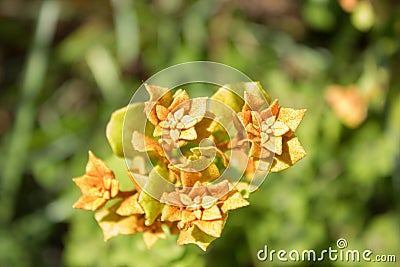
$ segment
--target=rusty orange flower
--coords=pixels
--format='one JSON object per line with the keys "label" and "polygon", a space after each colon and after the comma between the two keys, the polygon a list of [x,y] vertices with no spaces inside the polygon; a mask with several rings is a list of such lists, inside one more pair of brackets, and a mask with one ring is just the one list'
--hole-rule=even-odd
{"label": "rusty orange flower", "polygon": [[215,184],[209,184],[205,185],[198,181],[193,188],[185,188],[168,193],[164,193],[160,201],[166,204],[163,209],[161,217],[162,221],[176,222],[180,232],[178,239],[178,245],[193,243],[205,250],[212,241],[220,236],[227,216],[228,211],[249,205],[249,204],[236,189],[230,190],[228,180]]}
{"label": "rusty orange flower", "polygon": [[[90,152],[85,175],[72,179],[83,193],[73,207],[89,210],[103,209],[95,213],[95,218],[102,230],[105,241],[120,234],[133,234],[141,232],[146,245],[150,248],[160,239],[165,239],[168,233],[179,234],[177,244],[181,245],[193,243],[205,251],[212,241],[220,237],[229,211],[250,205],[246,199],[257,187],[250,178],[266,175],[268,171],[277,172],[290,167],[305,156],[306,152],[294,134],[302,120],[306,110],[281,107],[276,99],[268,106],[270,99],[259,83],[240,83],[221,87],[212,97],[200,97],[191,100],[186,91],[179,89],[173,95],[170,89],[154,85],[144,84],[150,97],[146,103],[133,103],[113,113],[107,128],[107,137],[116,156],[125,156],[129,166],[128,175],[135,187],[134,191],[119,191],[119,183],[112,172],[105,163]],[[236,177],[223,180],[220,174],[234,175],[238,172],[226,172],[227,169],[245,167],[244,179],[234,185],[231,183]],[[231,123],[231,118],[238,131],[229,132],[223,122]],[[141,114],[126,120],[127,114],[137,114]],[[231,109],[227,109],[215,104],[214,100]],[[232,152],[236,152],[241,155],[236,158]],[[147,160],[141,152],[147,152]],[[244,94],[244,100],[238,96]]]}
{"label": "rusty orange flower", "polygon": [[301,109],[286,108],[279,106],[277,99],[267,108],[261,111],[252,110],[252,107],[258,107],[262,106],[262,99],[250,94],[245,94],[245,103],[241,111],[237,114],[239,119],[244,126],[247,134],[247,137],[251,144],[250,156],[256,158],[266,158],[273,155],[274,160],[271,171],[276,172],[287,168],[291,166],[306,155],[304,150],[294,133],[304,117],[306,110]]}
{"label": "rusty orange flower", "polygon": [[89,158],[88,162],[86,166],[86,173],[82,176],[74,178],[73,180],[80,189],[82,193],[82,195],[72,207],[82,209],[89,210],[96,210],[100,208],[110,199],[118,195],[119,189],[119,181],[115,179],[114,174],[104,162],[96,157],[90,150],[89,153]]}
{"label": "rusty orange flower", "polygon": [[[191,101],[185,90],[178,89],[171,99],[170,92],[167,88],[161,88],[146,84],[146,87],[150,95],[150,100],[145,103],[145,111],[149,120],[155,127],[153,134],[154,137],[163,137],[159,140],[169,145],[178,146],[183,146],[188,141],[197,139],[197,133],[194,126],[203,119],[206,112],[207,104],[207,98],[197,98]],[[160,96],[160,92],[165,92],[164,96]]]}
{"label": "rusty orange flower", "polygon": [[176,233],[177,229],[175,224],[171,222],[163,222],[157,221],[150,225],[146,225],[144,211],[138,201],[139,193],[130,194],[130,192],[124,192],[128,194],[124,199],[111,207],[98,212],[94,216],[103,232],[104,240],[106,241],[113,237],[122,234],[134,234],[139,232],[143,232],[143,239],[147,247],[150,248],[160,239],[165,239],[167,235],[163,230],[161,226],[166,225],[172,233]]}

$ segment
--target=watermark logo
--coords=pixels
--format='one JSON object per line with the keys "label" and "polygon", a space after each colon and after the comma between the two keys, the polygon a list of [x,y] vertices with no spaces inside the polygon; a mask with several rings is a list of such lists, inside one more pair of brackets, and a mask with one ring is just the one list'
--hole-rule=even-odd
{"label": "watermark logo", "polygon": [[279,250],[269,249],[266,244],[263,249],[260,249],[257,253],[257,259],[261,261],[266,261],[297,262],[301,261],[304,262],[318,262],[327,260],[332,262],[336,261],[349,262],[396,262],[396,255],[392,254],[374,254],[372,250],[367,249],[365,250],[347,249],[348,245],[347,239],[339,238],[336,243],[336,248],[329,247],[318,252],[312,249],[308,250],[303,250],[301,251],[293,249],[289,251],[283,249]]}

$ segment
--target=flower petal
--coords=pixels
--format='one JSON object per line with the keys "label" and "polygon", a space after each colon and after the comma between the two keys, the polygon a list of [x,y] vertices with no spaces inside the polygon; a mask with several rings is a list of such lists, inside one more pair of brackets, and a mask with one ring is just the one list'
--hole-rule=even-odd
{"label": "flower petal", "polygon": [[240,192],[236,191],[224,201],[221,207],[221,211],[225,214],[228,210],[232,210],[249,205],[250,203],[246,200],[243,197]]}
{"label": "flower petal", "polygon": [[269,142],[268,140],[263,146],[270,151],[279,155],[283,154],[282,153],[282,137],[280,136],[270,136]]}
{"label": "flower petal", "polygon": [[222,217],[220,209],[215,205],[214,205],[209,208],[204,210],[202,214],[202,218],[201,219],[205,221],[209,221],[219,219],[223,218]]}
{"label": "flower petal", "polygon": [[166,119],[169,113],[169,110],[165,107],[161,105],[156,105],[156,112],[157,118],[161,121],[167,120]]}
{"label": "flower petal", "polygon": [[281,171],[288,168],[293,165],[298,161],[306,156],[307,154],[302,146],[299,141],[297,137],[293,135],[294,136],[288,137],[284,136],[282,142],[282,154],[280,155],[275,155],[274,160],[272,167],[270,171],[272,172],[276,172]]}
{"label": "flower petal", "polygon": [[139,222],[138,217],[134,216],[129,216],[127,217],[116,214],[115,211],[117,205],[100,211],[95,214],[95,218],[103,232],[104,240],[106,241],[111,238],[120,234],[133,234],[137,232],[137,227]]}
{"label": "flower petal", "polygon": [[102,178],[102,177],[107,175],[108,176],[114,177],[114,174],[106,164],[106,163],[98,158],[90,151],[89,152],[89,158],[88,162],[86,166],[86,174],[93,177],[97,177]]}
{"label": "flower petal", "polygon": [[288,126],[284,123],[280,121],[276,121],[271,128],[272,128],[273,131],[275,136],[281,136],[288,132],[290,130]]}
{"label": "flower petal", "polygon": [[100,178],[98,177],[94,177],[86,175],[81,176],[76,178],[73,178],[74,183],[79,187],[83,195],[99,197],[103,196],[102,195],[100,191],[102,187],[102,182]]}
{"label": "flower petal", "polygon": [[197,171],[189,172],[185,171],[181,171],[181,179],[182,185],[186,187],[190,187],[194,186],[195,183],[201,180],[201,173]]}
{"label": "flower petal", "polygon": [[181,230],[177,241],[177,244],[181,246],[181,245],[193,243],[200,247],[202,250],[206,251],[207,247],[211,244],[211,242],[215,240],[217,238],[208,235],[206,234],[197,227],[193,225],[193,226]]}
{"label": "flower petal", "polygon": [[170,89],[164,87],[153,85],[152,85],[145,83],[144,85],[150,96],[149,102],[159,102],[164,106],[166,107],[167,106],[171,103],[172,98],[171,96],[172,94]]}
{"label": "flower petal", "polygon": [[139,194],[137,193],[124,199],[121,203],[117,210],[116,209],[116,214],[123,216],[129,216],[135,214],[143,214],[144,212],[142,208],[138,202],[138,198]]}
{"label": "flower petal", "polygon": [[148,101],[150,102],[145,102],[144,111],[148,120],[154,125],[156,125],[160,122],[159,121],[156,110],[156,102],[152,102]]}
{"label": "flower petal", "polygon": [[180,221],[182,217],[182,212],[177,207],[170,205],[165,205],[162,211],[161,216],[161,220],[164,221],[172,221],[170,222],[176,221]]}
{"label": "flower petal", "polygon": [[94,196],[82,195],[78,200],[78,201],[74,203],[73,208],[88,210],[94,211],[97,210],[103,206],[108,201],[104,199],[103,198]]}
{"label": "flower petal", "polygon": [[306,109],[301,109],[285,108],[281,107],[278,114],[277,121],[279,121],[283,122],[289,127],[292,132],[295,132],[302,120],[306,112]]}
{"label": "flower petal", "polygon": [[208,104],[208,98],[206,97],[197,97],[199,98],[192,99],[191,102],[191,107],[188,113],[188,115],[196,119],[198,123],[202,118],[203,118],[206,112]]}
{"label": "flower petal", "polygon": [[192,128],[186,129],[181,131],[179,137],[180,139],[189,140],[193,140],[197,139],[197,134],[195,128],[191,127]]}
{"label": "flower petal", "polygon": [[219,219],[217,220],[210,221],[198,220],[194,221],[193,224],[196,225],[199,229],[205,233],[210,236],[216,237],[220,237],[220,236],[222,232],[225,221],[224,219]]}
{"label": "flower petal", "polygon": [[176,91],[173,97],[173,101],[172,102],[168,108],[171,112],[173,110],[180,105],[185,102],[190,100],[190,99],[188,95],[185,90],[180,89]]}

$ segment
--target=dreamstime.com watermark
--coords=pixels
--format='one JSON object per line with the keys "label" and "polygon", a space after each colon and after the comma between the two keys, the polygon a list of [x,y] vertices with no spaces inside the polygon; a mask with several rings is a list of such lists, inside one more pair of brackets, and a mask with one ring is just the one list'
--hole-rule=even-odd
{"label": "dreamstime.com watermark", "polygon": [[273,261],[290,262],[297,262],[301,261],[316,262],[328,260],[331,261],[354,262],[396,262],[396,255],[392,254],[382,255],[384,254],[379,254],[374,255],[372,251],[367,249],[362,251],[354,249],[346,249],[348,245],[347,240],[343,238],[339,238],[336,243],[337,249],[330,247],[327,249],[321,250],[319,253],[314,250],[304,250],[300,251],[294,249],[289,251],[283,250],[269,250],[267,245],[262,249],[257,252],[257,256],[258,260],[263,261],[267,260],[273,262]]}

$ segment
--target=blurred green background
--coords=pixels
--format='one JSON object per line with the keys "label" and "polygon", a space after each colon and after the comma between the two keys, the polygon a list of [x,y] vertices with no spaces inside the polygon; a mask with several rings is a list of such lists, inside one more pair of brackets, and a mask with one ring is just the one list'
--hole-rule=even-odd
{"label": "blurred green background", "polygon": [[[153,1],[116,0],[110,1],[88,0],[43,1],[0,0],[0,266],[192,266],[365,266],[367,263],[320,262],[259,262],[255,254],[266,245],[271,249],[314,249],[319,251],[335,245],[338,238],[346,238],[350,249],[370,249],[376,254],[396,254],[397,263],[371,263],[371,266],[400,266],[400,1],[391,0],[284,0],[210,1],[157,0]],[[123,183],[130,184],[124,172],[124,162],[114,157],[105,137],[105,127],[112,111],[127,104],[135,89],[153,74],[171,65],[194,60],[210,60],[227,64],[245,73],[254,80],[259,80],[273,98],[279,98],[281,105],[309,109],[297,134],[309,155],[289,170],[269,175],[259,191],[250,196],[250,207],[231,212],[221,238],[215,241],[205,253],[193,245],[178,248],[173,237],[158,243],[151,251],[145,248],[140,236],[119,236],[105,243],[91,212],[71,209],[80,194],[70,178],[83,174],[89,148],[115,169]]]}

